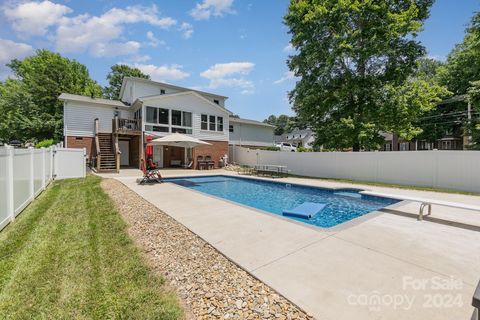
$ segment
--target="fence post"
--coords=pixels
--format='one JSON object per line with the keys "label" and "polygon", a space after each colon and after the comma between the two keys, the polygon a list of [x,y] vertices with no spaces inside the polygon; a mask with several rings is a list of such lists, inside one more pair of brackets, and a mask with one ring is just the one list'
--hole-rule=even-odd
{"label": "fence post", "polygon": [[34,148],[32,147],[28,147],[30,159],[29,165],[30,169],[29,173],[29,186],[30,196],[30,200],[33,200],[35,195],[34,192]]}
{"label": "fence post", "polygon": [[41,149],[42,153],[42,190],[45,190],[46,186],[46,150],[43,146]]}
{"label": "fence post", "polygon": [[50,165],[50,179],[53,180],[54,180],[55,176],[54,172],[55,164],[55,158],[56,146],[52,146],[50,149],[50,154],[51,158]]}
{"label": "fence post", "polygon": [[83,160],[84,158],[83,165],[83,176],[85,179],[86,175],[86,159],[87,155],[86,148],[83,148]]}
{"label": "fence post", "polygon": [[14,196],[14,178],[13,180],[14,172],[13,162],[14,154],[14,148],[11,146],[6,146],[7,154],[6,182],[7,200],[7,213],[11,221],[15,219]]}

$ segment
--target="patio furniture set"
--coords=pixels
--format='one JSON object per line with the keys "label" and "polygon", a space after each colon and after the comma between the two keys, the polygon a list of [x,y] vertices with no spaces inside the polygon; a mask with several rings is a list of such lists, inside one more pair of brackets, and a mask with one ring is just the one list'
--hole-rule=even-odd
{"label": "patio furniture set", "polygon": [[240,174],[254,175],[261,176],[268,176],[273,178],[278,177],[287,177],[289,171],[287,166],[271,165],[254,165],[252,166],[242,166],[239,171]]}
{"label": "patio furniture set", "polygon": [[214,168],[215,164],[215,163],[209,155],[205,156],[200,155],[198,156],[197,157],[197,169],[202,170],[209,170]]}

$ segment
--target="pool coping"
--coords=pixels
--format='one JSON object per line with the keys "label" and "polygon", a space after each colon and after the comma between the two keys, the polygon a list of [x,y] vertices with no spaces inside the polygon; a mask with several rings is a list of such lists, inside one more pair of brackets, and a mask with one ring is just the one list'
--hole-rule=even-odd
{"label": "pool coping", "polygon": [[[313,225],[276,214],[227,199],[213,195],[200,191],[167,181],[162,182],[165,183],[169,183],[176,186],[196,193],[205,196],[239,206],[243,208],[252,210],[258,213],[265,214],[275,218],[302,226],[323,233],[334,233],[342,231],[358,225],[364,222],[368,221],[386,213],[378,210],[385,209],[392,209],[410,202],[404,200],[367,213],[338,224],[327,228]],[[240,179],[247,179],[261,181],[266,181],[274,183],[281,183],[269,178],[253,177],[249,176],[235,177],[235,175],[217,174],[211,174],[213,175],[190,176],[169,176],[163,180],[182,178],[188,178],[211,177],[215,176],[234,177]],[[288,184],[297,186],[327,190],[346,190],[348,189],[366,191],[365,189],[355,188],[331,188],[321,187],[298,183],[289,183]]]}

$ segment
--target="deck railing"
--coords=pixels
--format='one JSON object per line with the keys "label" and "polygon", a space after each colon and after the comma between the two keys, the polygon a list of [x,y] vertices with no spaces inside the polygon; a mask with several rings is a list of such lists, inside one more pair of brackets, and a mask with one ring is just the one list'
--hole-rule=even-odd
{"label": "deck railing", "polygon": [[141,134],[141,123],[139,119],[127,119],[116,117],[112,120],[112,128],[114,133],[127,134]]}

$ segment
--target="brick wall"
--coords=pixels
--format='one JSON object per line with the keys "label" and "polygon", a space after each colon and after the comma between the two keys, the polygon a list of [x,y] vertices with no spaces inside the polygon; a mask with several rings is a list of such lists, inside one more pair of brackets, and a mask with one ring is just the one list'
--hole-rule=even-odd
{"label": "brick wall", "polygon": [[205,141],[212,145],[200,145],[194,148],[193,151],[194,168],[197,168],[196,158],[200,155],[205,156],[209,155],[215,163],[215,167],[218,168],[219,166],[219,162],[220,158],[226,154],[228,155],[228,141]]}
{"label": "brick wall", "polygon": [[79,137],[67,136],[66,138],[65,136],[65,141],[66,147],[71,148],[80,148],[78,149],[86,148],[87,156],[89,159],[95,154],[94,145],[94,139],[91,137]]}

